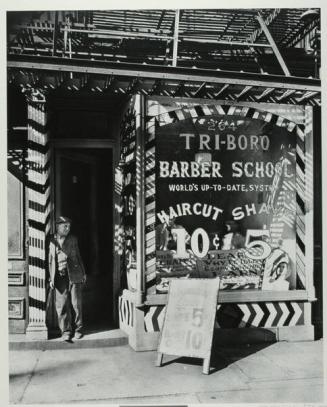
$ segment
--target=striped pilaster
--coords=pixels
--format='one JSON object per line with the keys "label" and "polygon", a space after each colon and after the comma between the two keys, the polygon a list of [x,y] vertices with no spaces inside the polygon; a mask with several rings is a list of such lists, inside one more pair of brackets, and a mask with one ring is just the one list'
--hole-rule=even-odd
{"label": "striped pilaster", "polygon": [[305,145],[305,216],[305,242],[306,254],[305,258],[306,272],[306,285],[305,287],[309,294],[309,299],[315,299],[316,297],[315,293],[314,274],[314,184],[313,161],[313,146],[314,142],[313,135],[313,108],[309,106],[305,106],[305,125],[304,129]]}
{"label": "striped pilaster", "polygon": [[306,188],[305,181],[305,165],[306,161],[305,156],[305,140],[304,127],[299,125],[296,127],[296,136],[297,140],[296,147],[296,265],[298,281],[299,288],[305,288],[306,286],[305,272],[306,268],[306,258],[305,235],[306,231],[305,224],[305,212],[306,214],[305,201]]}
{"label": "striped pilaster", "polygon": [[145,158],[144,147],[144,124],[143,117],[144,99],[143,95],[135,95],[134,99],[133,112],[135,120],[135,131],[136,135],[135,154],[136,164],[135,162],[136,174],[136,189],[135,193],[136,197],[136,218],[135,222],[136,226],[136,275],[138,298],[137,302],[141,303],[145,289],[144,274],[145,264],[144,231],[145,216],[144,213],[144,162]]}
{"label": "striped pilaster", "polygon": [[155,229],[156,218],[155,197],[155,118],[149,120],[146,124],[145,158],[145,275],[146,293],[149,294],[155,292],[156,274],[156,252]]}
{"label": "striped pilaster", "polygon": [[[124,163],[120,162],[115,169],[115,181],[114,192],[119,198],[116,200],[120,202],[115,204],[115,213],[121,218],[123,210],[123,202],[122,198],[123,180],[124,176],[123,171],[123,164]],[[114,225],[114,252],[119,255],[123,255],[124,237],[124,230],[123,226],[120,221],[120,223]]]}
{"label": "striped pilaster", "polygon": [[[117,214],[117,222],[114,227],[114,250],[120,257],[120,267],[126,277],[128,272],[127,267],[128,261],[126,257],[127,241],[131,242],[136,240],[135,222],[135,211],[130,211],[129,202],[131,196],[135,201],[136,191],[135,181],[138,183],[138,188],[140,188],[140,169],[138,163],[138,173],[136,178],[136,117],[134,109],[135,100],[132,98],[127,107],[121,122],[120,135],[120,160],[115,170],[115,192],[117,195],[117,202],[115,206],[115,210]],[[136,250],[133,249],[131,261],[136,262]],[[130,228],[130,239],[127,239],[126,232]],[[130,169],[126,170],[126,166],[130,166]],[[135,187],[130,188],[131,184]],[[128,174],[129,180],[127,178]],[[136,202],[132,200],[131,202]]]}
{"label": "striped pilaster", "polygon": [[28,227],[29,249],[29,259],[28,263],[29,273],[29,324],[26,333],[36,331],[46,331],[46,249],[45,244],[50,228],[50,189],[49,180],[50,176],[49,161],[50,157],[49,150],[48,136],[46,127],[47,119],[44,103],[30,103],[28,106],[28,151],[27,155],[28,167],[27,180],[28,194]]}

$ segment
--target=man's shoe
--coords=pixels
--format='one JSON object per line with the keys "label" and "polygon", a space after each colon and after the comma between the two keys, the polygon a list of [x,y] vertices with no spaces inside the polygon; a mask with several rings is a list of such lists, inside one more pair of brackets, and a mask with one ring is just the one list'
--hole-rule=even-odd
{"label": "man's shoe", "polygon": [[82,339],[84,335],[83,334],[82,332],[77,331],[76,333],[75,331],[74,339],[78,339],[76,340],[81,339]]}
{"label": "man's shoe", "polygon": [[62,340],[66,342],[70,342],[71,340],[71,338],[70,334],[64,333],[62,336]]}

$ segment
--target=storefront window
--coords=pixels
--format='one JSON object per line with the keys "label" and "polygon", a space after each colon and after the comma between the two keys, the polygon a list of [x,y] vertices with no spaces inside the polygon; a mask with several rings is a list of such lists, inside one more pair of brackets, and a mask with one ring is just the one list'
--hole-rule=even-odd
{"label": "storefront window", "polygon": [[156,162],[156,293],[166,293],[170,278],[221,278],[220,289],[246,289],[286,291],[300,288],[297,270],[297,249],[296,245],[297,209],[297,138],[294,123],[288,119],[267,112],[235,106],[232,113],[222,106],[214,113],[208,114],[208,108],[185,109],[181,120],[177,117],[166,124],[157,126],[155,134]]}

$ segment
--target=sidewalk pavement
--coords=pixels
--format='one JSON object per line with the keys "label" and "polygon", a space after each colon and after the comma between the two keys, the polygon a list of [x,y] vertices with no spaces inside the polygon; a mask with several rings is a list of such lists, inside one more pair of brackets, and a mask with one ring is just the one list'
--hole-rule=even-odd
{"label": "sidewalk pavement", "polygon": [[20,404],[50,404],[54,403],[103,404],[153,404],[238,403],[242,402],[259,403],[297,403],[323,403],[323,340],[314,342],[281,342],[270,344],[215,347],[212,357],[210,375],[202,375],[202,361],[198,359],[180,358],[164,355],[163,367],[155,367],[156,352],[135,352],[127,345],[111,347],[82,348],[74,349],[73,345],[68,343],[66,349],[46,350],[13,350],[9,352],[10,364],[10,402]]}

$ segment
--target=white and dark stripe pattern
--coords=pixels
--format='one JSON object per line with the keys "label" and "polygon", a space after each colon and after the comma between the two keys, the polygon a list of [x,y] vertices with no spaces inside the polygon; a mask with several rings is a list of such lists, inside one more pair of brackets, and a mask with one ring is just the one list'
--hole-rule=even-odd
{"label": "white and dark stripe pattern", "polygon": [[256,303],[230,304],[222,304],[217,312],[216,318],[218,327],[223,328],[268,328],[279,327],[304,325],[304,303],[298,302],[260,302]]}
{"label": "white and dark stripe pattern", "polygon": [[305,178],[305,143],[304,126],[300,125],[296,127],[296,135],[297,139],[296,148],[296,251],[297,283],[297,288],[306,288],[305,273],[306,262],[305,259],[306,255],[305,248],[305,215],[306,211],[305,204],[306,193]]}
{"label": "white and dark stripe pattern", "polygon": [[119,296],[119,319],[121,324],[128,327],[133,327],[134,325],[134,304],[130,301],[127,299],[123,298],[123,296]]}
{"label": "white and dark stripe pattern", "polygon": [[[120,125],[120,137],[121,141],[120,152],[120,160],[115,170],[115,192],[118,196],[117,203],[115,206],[115,211],[118,215],[119,223],[114,225],[114,250],[120,257],[120,268],[127,274],[125,253],[126,243],[126,229],[130,226],[134,231],[130,238],[136,241],[135,220],[135,210],[130,212],[130,208],[125,207],[126,201],[133,205],[135,204],[136,188],[140,189],[140,171],[139,158],[136,153],[136,125],[135,98],[131,98],[127,106]],[[136,183],[132,190],[126,191],[126,166],[130,165],[134,172],[133,176]],[[126,217],[133,214],[132,221]],[[136,258],[136,253],[133,253],[134,259]],[[131,198],[131,202],[128,198]]]}
{"label": "white and dark stripe pattern", "polygon": [[305,153],[305,173],[306,195],[305,193],[306,200],[306,204],[307,212],[310,212],[313,208],[314,182],[314,176],[313,171],[314,173],[313,156],[313,145],[314,141],[313,136],[313,112],[312,107],[306,106],[305,122],[304,131],[304,135],[306,144]]}
{"label": "white and dark stripe pattern", "polygon": [[313,168],[313,155],[310,153],[306,152],[305,163],[305,169],[306,189],[306,202],[310,205],[308,206],[312,206],[314,193],[313,191],[313,187],[314,183],[311,181],[314,179]]}
{"label": "white and dark stripe pattern", "polygon": [[156,274],[156,248],[155,233],[156,217],[155,194],[156,190],[155,185],[155,120],[154,118],[146,123],[145,161],[145,283],[146,293],[150,294],[155,292]]}
{"label": "white and dark stripe pattern", "polygon": [[[285,227],[294,228],[295,230],[296,207],[295,200],[296,187],[294,179],[288,179],[283,175],[276,173],[273,179],[272,188],[268,196],[267,202],[268,206],[276,208],[284,208],[284,211],[273,214],[272,220],[269,227],[271,239],[271,243],[273,247],[277,247],[279,241],[283,236]],[[285,164],[285,160],[280,161],[283,167]],[[281,174],[284,174],[283,170]]]}
{"label": "white and dark stripe pattern", "polygon": [[46,129],[47,119],[44,103],[35,103],[31,102],[28,106],[28,147],[27,160],[28,170],[27,175],[28,197],[28,221],[29,255],[28,263],[29,273],[29,329],[33,326],[45,326],[46,314],[46,240],[50,230],[50,191],[49,178],[50,174],[49,163],[50,158],[47,128]]}
{"label": "white and dark stripe pattern", "polygon": [[176,110],[166,111],[156,116],[157,123],[159,127],[174,123],[191,118],[193,121],[200,120],[202,117],[218,115],[229,115],[240,116],[240,118],[250,118],[260,120],[285,128],[289,131],[292,132],[297,125],[293,122],[281,116],[275,114],[250,107],[242,106],[233,106],[214,104],[206,105],[185,106],[179,109],[176,105]]}
{"label": "white and dark stripe pattern", "polygon": [[161,331],[163,324],[165,314],[166,310],[166,306],[153,306],[148,308],[145,312],[144,317],[144,328],[146,332],[157,332]]}
{"label": "white and dark stripe pattern", "polygon": [[[119,198],[119,203],[115,204],[115,212],[119,215],[120,221],[121,219],[123,210],[122,192],[123,186],[123,176],[124,178],[123,169],[123,163],[120,161],[115,169],[115,182],[114,189],[115,193]],[[114,225],[114,252],[121,256],[123,254],[124,240],[124,229],[121,221],[120,223]]]}
{"label": "white and dark stripe pattern", "polygon": [[288,188],[281,191],[280,201],[285,210],[281,217],[281,221],[285,223],[283,224],[291,229],[295,229],[296,211],[296,205],[295,201],[296,193],[296,186],[292,187],[291,183],[287,182],[287,184],[284,180],[283,184],[283,188]]}
{"label": "white and dark stripe pattern", "polygon": [[[258,302],[259,303],[227,304],[218,304],[217,308],[215,328],[271,328],[297,326],[304,325],[304,302]],[[145,332],[159,332],[162,327],[166,306],[151,306],[145,311],[144,324]]]}

